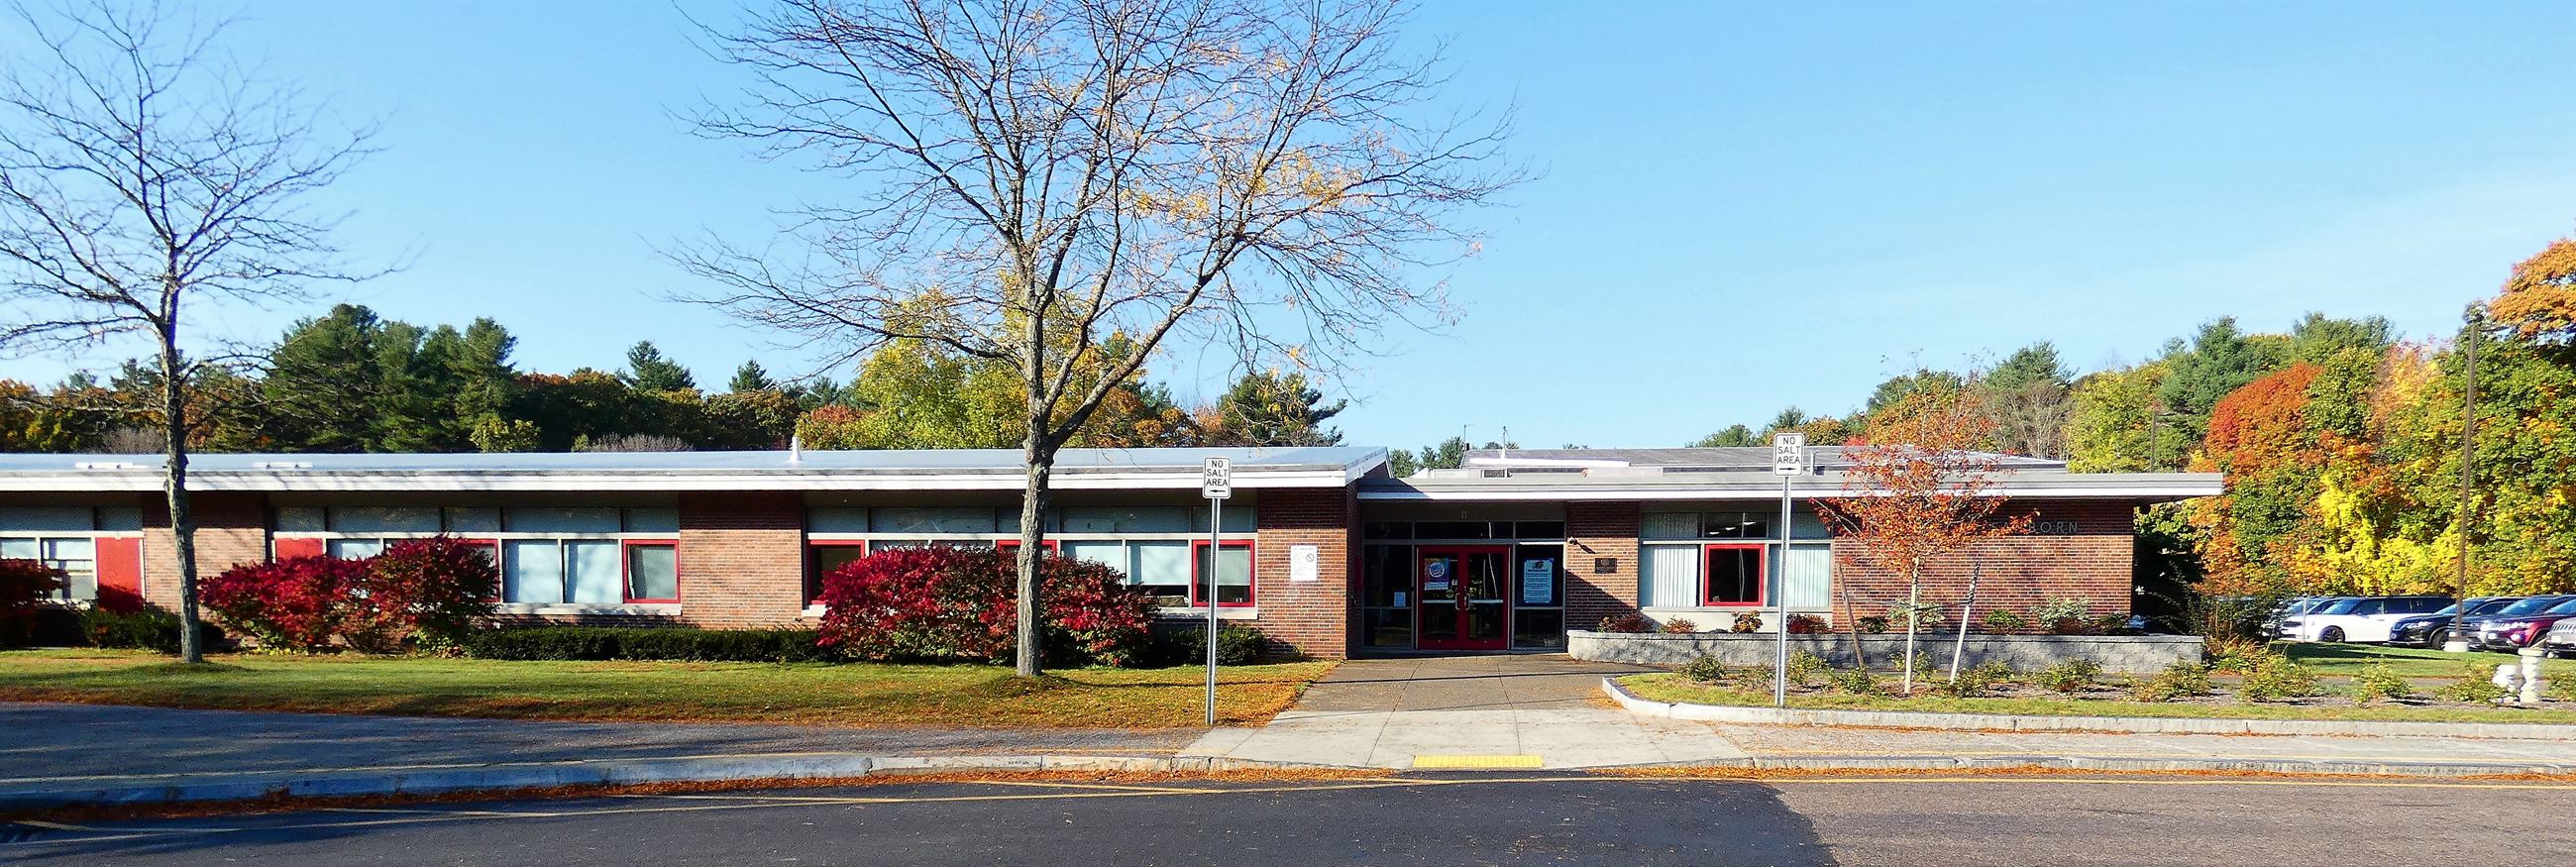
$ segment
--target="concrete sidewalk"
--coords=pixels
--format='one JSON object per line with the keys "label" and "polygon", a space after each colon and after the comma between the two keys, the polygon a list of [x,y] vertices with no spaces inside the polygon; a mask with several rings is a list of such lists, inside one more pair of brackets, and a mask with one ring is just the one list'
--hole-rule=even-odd
{"label": "concrete sidewalk", "polygon": [[2247,770],[2289,773],[2466,775],[2576,772],[2576,741],[2413,736],[2162,734],[2049,731],[2014,732],[1862,728],[1710,722],[1652,716],[1617,709],[1600,693],[1602,676],[1642,670],[1631,666],[1578,662],[1562,656],[1490,656],[1469,658],[1352,661],[1312,687],[1298,705],[1265,727],[1214,730],[1177,754],[1187,759],[1368,768],[1477,767],[1587,768],[1675,764],[1762,768],[1906,768],[2042,767],[2148,771]]}

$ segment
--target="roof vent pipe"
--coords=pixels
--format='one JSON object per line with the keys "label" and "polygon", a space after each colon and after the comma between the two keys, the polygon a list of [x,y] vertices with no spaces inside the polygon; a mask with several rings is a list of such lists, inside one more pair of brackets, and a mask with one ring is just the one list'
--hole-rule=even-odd
{"label": "roof vent pipe", "polygon": [[791,434],[789,449],[788,462],[792,464],[801,463],[802,458],[801,435]]}

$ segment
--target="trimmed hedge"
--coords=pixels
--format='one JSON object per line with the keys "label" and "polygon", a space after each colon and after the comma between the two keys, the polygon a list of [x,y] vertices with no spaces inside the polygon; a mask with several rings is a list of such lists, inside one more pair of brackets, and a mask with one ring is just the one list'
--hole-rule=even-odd
{"label": "trimmed hedge", "polygon": [[[1161,627],[1153,635],[1153,658],[1156,664],[1167,666],[1203,665],[1206,659],[1204,625],[1196,625],[1189,627]],[[1220,666],[1252,664],[1260,660],[1268,646],[1267,638],[1256,629],[1237,625],[1221,625],[1218,632],[1218,662]]]}
{"label": "trimmed hedge", "polygon": [[822,662],[843,660],[838,651],[818,645],[819,631],[808,629],[707,629],[684,627],[551,626],[488,630],[469,634],[461,644],[466,654],[474,658],[502,660],[753,662]]}

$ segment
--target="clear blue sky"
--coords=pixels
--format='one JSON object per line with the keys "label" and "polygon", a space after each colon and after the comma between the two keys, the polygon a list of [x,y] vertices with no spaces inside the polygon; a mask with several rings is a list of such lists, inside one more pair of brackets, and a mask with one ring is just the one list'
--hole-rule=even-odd
{"label": "clear blue sky", "polygon": [[[2464,303],[2493,291],[2511,264],[2576,226],[2576,3],[1699,4],[1433,3],[1413,32],[1452,38],[1454,105],[1518,107],[1512,152],[1544,173],[1499,208],[1471,216],[1491,233],[1483,255],[1448,275],[1467,318],[1445,334],[1406,334],[1342,385],[1355,404],[1340,424],[1355,443],[1414,446],[1460,432],[1490,440],[1506,425],[1522,445],[1676,445],[1733,422],[1759,423],[1785,404],[1839,414],[1914,360],[1945,367],[2050,339],[2079,370],[2130,362],[2217,315],[2276,330],[2305,311],[2390,317],[2408,335],[2446,334]],[[344,236],[359,257],[412,265],[346,297],[424,324],[493,315],[519,335],[523,369],[615,368],[634,339],[652,339],[715,385],[748,356],[780,372],[806,372],[805,360],[697,310],[652,300],[687,284],[653,247],[703,228],[750,240],[767,225],[765,209],[829,190],[789,167],[753,161],[738,144],[695,139],[674,113],[739,81],[696,49],[681,9],[652,3],[279,3],[256,3],[234,46],[348,114],[384,118],[383,150],[334,193],[356,212]],[[1184,398],[1213,392],[1227,359],[1183,351],[1156,367]],[[228,334],[259,338],[314,310],[226,318]],[[15,359],[0,374],[48,382],[71,368],[58,361]],[[688,13],[721,22],[739,7],[707,2]]]}

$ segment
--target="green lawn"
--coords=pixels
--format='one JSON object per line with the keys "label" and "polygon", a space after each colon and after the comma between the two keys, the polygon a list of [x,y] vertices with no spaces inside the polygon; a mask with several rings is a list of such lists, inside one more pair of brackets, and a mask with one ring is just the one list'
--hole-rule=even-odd
{"label": "green lawn", "polygon": [[[2367,663],[2385,662],[2397,673],[2412,678],[2457,678],[2472,661],[2490,672],[2498,664],[2519,664],[2516,654],[2476,652],[2465,654],[2450,654],[2430,649],[2335,643],[2281,643],[2274,646],[2296,661],[2311,667],[2323,675],[2344,676],[2355,674]],[[2576,660],[2547,659],[2542,662],[2544,678],[2551,680],[2576,679]]]}
{"label": "green lawn", "polygon": [[[2384,703],[2357,707],[2339,685],[2327,687],[2334,694],[2308,699],[2296,704],[2258,703],[2139,702],[2109,698],[2035,698],[2013,697],[1955,699],[1930,696],[1912,698],[1866,697],[1834,692],[1791,695],[1789,705],[1795,708],[2062,716],[2106,716],[2318,720],[2555,723],[2576,723],[2576,703],[2554,702],[2539,708],[2481,708],[2414,706]],[[1642,698],[1663,702],[1769,707],[1773,698],[1768,690],[1754,691],[1698,684],[1671,672],[1621,677],[1620,684]]]}
{"label": "green lawn", "polygon": [[[1188,727],[1202,723],[1204,668],[1067,670],[1034,682],[1017,681],[1006,668],[975,666],[633,662],[512,662],[460,659],[246,654],[213,657],[214,665],[190,668],[144,652],[83,650],[0,651],[0,699],[227,709],[431,715],[540,719],[765,722],[860,726],[899,725],[1150,728]],[[1234,724],[1263,722],[1292,703],[1306,685],[1333,666],[1322,662],[1221,668],[1220,718]]]}

